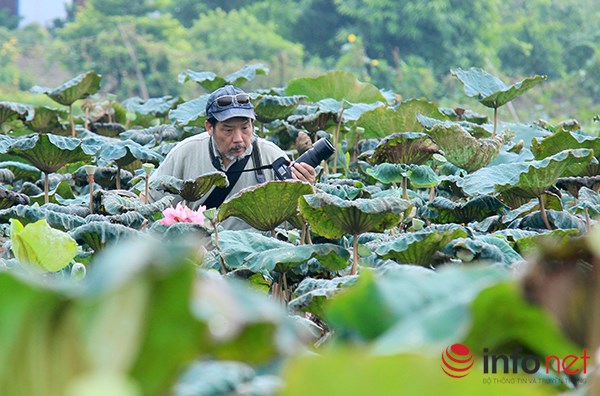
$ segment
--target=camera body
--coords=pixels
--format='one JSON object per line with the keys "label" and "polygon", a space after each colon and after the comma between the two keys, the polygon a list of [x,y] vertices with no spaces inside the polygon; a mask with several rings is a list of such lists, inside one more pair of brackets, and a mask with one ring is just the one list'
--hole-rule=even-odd
{"label": "camera body", "polygon": [[[322,161],[327,159],[335,152],[335,148],[327,138],[322,138],[313,144],[313,147],[305,152],[294,161],[297,163],[303,162],[308,164],[314,168],[319,165]],[[275,160],[272,165],[276,176],[279,180],[292,179],[292,173],[289,167],[289,163],[283,156]]]}

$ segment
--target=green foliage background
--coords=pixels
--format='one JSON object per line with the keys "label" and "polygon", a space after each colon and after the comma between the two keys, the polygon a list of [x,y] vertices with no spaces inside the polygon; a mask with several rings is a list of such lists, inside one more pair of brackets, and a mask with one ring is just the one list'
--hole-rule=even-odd
{"label": "green foliage background", "polygon": [[6,100],[23,100],[26,91],[34,84],[54,86],[74,75],[92,69],[104,76],[103,92],[116,94],[122,100],[132,96],[153,97],[177,94],[192,97],[204,92],[196,84],[176,84],[178,74],[187,69],[209,71],[224,75],[252,62],[265,63],[272,72],[250,83],[249,89],[265,86],[283,86],[292,78],[318,75],[327,70],[340,69],[352,72],[360,79],[394,92],[403,98],[424,97],[448,106],[469,107],[460,87],[449,74],[451,68],[476,66],[495,72],[508,82],[536,74],[549,75],[545,89],[516,101],[513,117],[528,120],[544,118],[554,122],[574,117],[584,124],[591,124],[594,115],[600,113],[600,24],[600,11],[595,0],[505,0],[463,2],[456,0],[413,1],[377,0],[258,0],[236,1],[156,0],[88,0],[83,7],[69,6],[67,19],[54,21],[51,27],[32,25],[19,27],[8,17],[0,17],[0,96]]}

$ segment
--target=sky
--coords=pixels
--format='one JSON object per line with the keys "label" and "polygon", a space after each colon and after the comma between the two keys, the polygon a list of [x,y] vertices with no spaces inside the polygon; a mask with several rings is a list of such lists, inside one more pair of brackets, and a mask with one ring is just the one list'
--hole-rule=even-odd
{"label": "sky", "polygon": [[31,23],[36,22],[42,25],[49,25],[53,19],[66,16],[65,3],[69,3],[73,0],[19,0],[19,15],[23,17],[20,23],[21,27]]}

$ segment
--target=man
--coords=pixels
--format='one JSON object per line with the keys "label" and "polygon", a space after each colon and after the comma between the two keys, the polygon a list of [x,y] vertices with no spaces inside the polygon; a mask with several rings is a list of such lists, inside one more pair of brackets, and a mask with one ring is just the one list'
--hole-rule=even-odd
{"label": "man", "polygon": [[[191,209],[195,209],[202,205],[217,207],[226,199],[243,189],[266,181],[277,180],[273,170],[270,166],[258,170],[254,169],[271,164],[282,157],[289,160],[284,151],[273,143],[258,137],[254,133],[255,112],[249,96],[242,90],[230,84],[214,91],[207,99],[205,128],[207,132],[187,138],[174,147],[151,177],[152,180],[161,175],[170,175],[184,180],[193,179],[205,174],[217,171],[232,172],[228,176],[231,185],[235,182],[230,191],[214,188],[201,199],[190,204]],[[292,163],[290,167],[294,179],[314,183],[316,175],[315,169],[306,163]],[[236,218],[230,218],[221,223],[225,229],[237,229],[250,228],[245,222]],[[165,194],[151,189],[148,196],[152,203]],[[173,204],[182,199],[177,197]]]}

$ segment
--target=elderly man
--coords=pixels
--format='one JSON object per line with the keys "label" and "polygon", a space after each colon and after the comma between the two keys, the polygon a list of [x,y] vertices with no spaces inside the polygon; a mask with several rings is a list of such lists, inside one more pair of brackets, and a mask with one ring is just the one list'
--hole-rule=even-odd
{"label": "elderly man", "polygon": [[[161,175],[170,175],[184,180],[195,179],[199,176],[219,170],[227,173],[230,184],[229,189],[214,188],[201,199],[190,204],[192,210],[204,204],[208,208],[217,207],[226,199],[244,188],[268,181],[277,179],[273,169],[269,165],[280,159],[290,160],[284,151],[273,143],[255,135],[253,122],[255,118],[254,108],[247,93],[231,84],[213,91],[209,96],[206,107],[206,132],[185,139],[174,147],[151,177],[152,180]],[[316,174],[315,169],[306,163],[294,163],[290,166],[292,178],[314,183]],[[229,218],[221,224],[226,229],[241,229],[250,227],[238,218]],[[150,189],[149,197],[150,201],[155,201],[165,194]]]}

